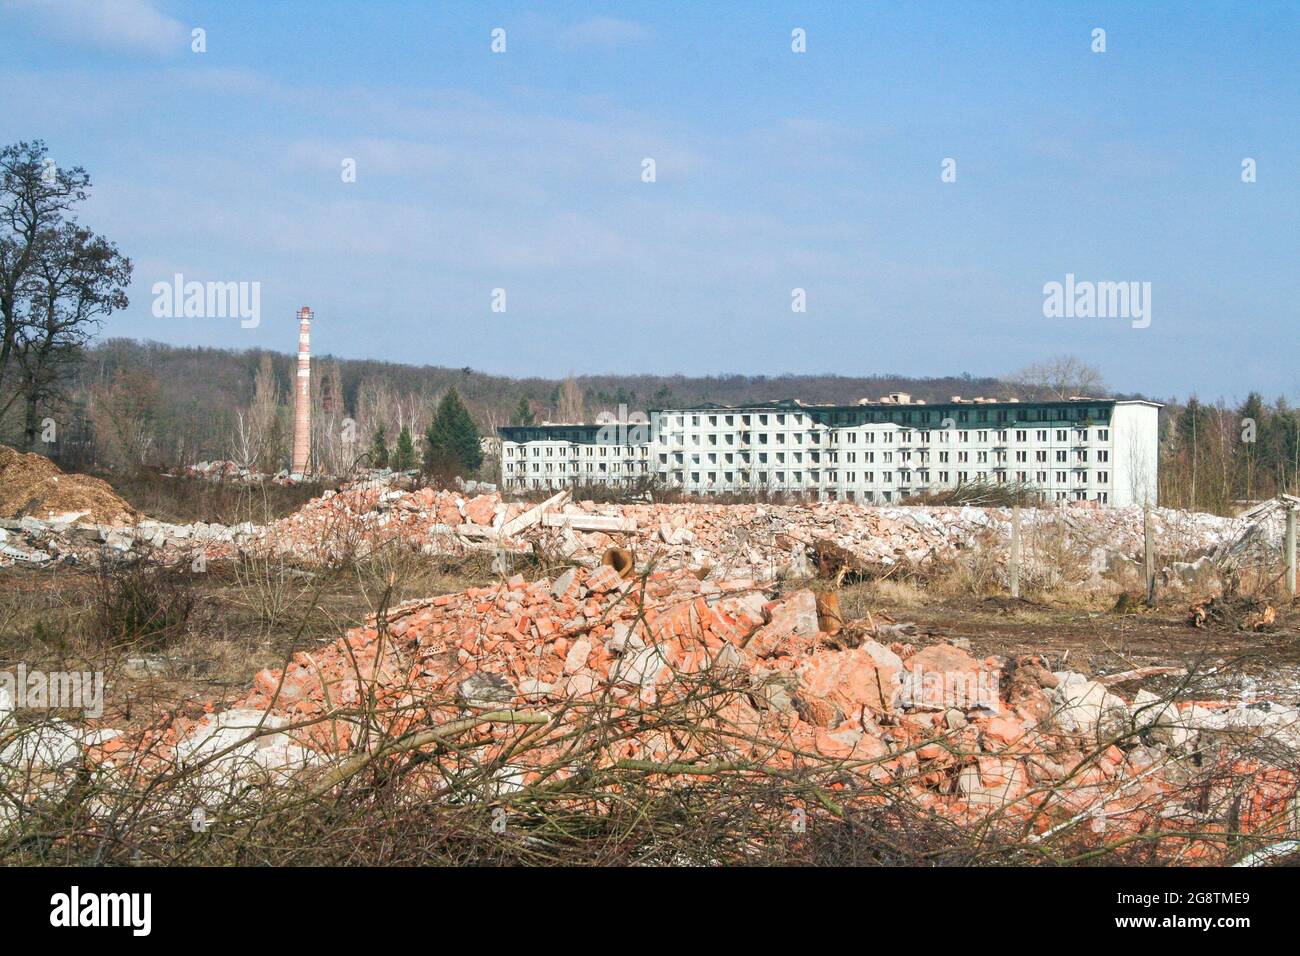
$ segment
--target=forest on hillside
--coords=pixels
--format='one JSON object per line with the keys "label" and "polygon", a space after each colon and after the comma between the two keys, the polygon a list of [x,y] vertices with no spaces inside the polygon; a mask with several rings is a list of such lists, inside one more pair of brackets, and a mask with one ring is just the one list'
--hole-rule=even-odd
{"label": "forest on hillside", "polygon": [[[297,356],[260,350],[239,351],[183,347],[124,339],[109,339],[87,348],[58,400],[42,410],[60,423],[58,439],[42,450],[70,465],[147,463],[170,465],[229,458],[271,472],[285,458],[286,436],[277,423],[287,426]],[[631,413],[674,404],[727,403],[792,398],[818,402],[850,402],[901,390],[926,400],[1003,393],[1008,386],[996,379],[966,376],[920,379],[894,375],[851,377],[827,375],[725,375],[702,377],[643,375],[586,375],[561,379],[507,377],[464,368],[407,365],[323,355],[312,360],[313,422],[321,469],[334,470],[343,451],[331,437],[350,418],[366,444],[380,425],[393,438],[405,427],[418,435],[445,391],[454,388],[484,436],[502,425],[527,422],[593,420],[601,411]],[[22,423],[11,417],[0,422],[5,443],[22,444]],[[260,433],[250,440],[249,427]]]}

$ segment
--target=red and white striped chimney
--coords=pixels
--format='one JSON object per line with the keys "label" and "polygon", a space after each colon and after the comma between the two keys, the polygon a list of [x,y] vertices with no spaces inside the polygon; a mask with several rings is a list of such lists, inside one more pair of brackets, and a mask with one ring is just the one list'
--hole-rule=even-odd
{"label": "red and white striped chimney", "polygon": [[309,467],[311,436],[310,355],[310,324],[314,314],[309,307],[303,306],[298,313],[300,324],[297,377],[291,474],[305,475]]}

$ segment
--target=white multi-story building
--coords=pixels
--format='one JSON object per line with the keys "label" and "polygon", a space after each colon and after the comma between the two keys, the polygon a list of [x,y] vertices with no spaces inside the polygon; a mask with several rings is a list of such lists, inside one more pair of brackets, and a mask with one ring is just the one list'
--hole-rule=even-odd
{"label": "white multi-story building", "polygon": [[1033,488],[1043,500],[1078,500],[1116,506],[1156,501],[1158,404],[1149,402],[1076,398],[1064,401],[1026,402],[955,398],[945,403],[913,402],[907,394],[896,393],[879,401],[846,405],[807,405],[793,401],[730,407],[713,406],[652,410],[648,426],[548,425],[501,428],[503,485],[507,489],[555,488],[588,484],[630,484],[653,475],[659,485],[697,494],[786,492],[869,503],[897,502],[910,494],[967,483],[1016,484]]}
{"label": "white multi-story building", "polygon": [[545,424],[503,427],[497,430],[501,438],[501,463],[503,488],[519,490],[558,488],[587,485],[630,486],[649,476],[650,445],[647,440],[649,429],[644,429],[645,435],[609,435],[602,426],[591,424]]}

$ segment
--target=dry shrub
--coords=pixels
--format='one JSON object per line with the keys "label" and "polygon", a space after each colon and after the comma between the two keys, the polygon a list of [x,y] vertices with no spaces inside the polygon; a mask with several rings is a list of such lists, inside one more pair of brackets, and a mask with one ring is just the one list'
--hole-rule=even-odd
{"label": "dry shrub", "polygon": [[1041,493],[1030,485],[1015,482],[999,483],[984,481],[975,481],[954,486],[930,489],[907,496],[899,501],[898,505],[945,506],[1011,507],[1015,505],[1028,506],[1038,502]]}
{"label": "dry shrub", "polygon": [[1006,593],[1005,573],[1001,560],[1003,553],[992,531],[978,536],[966,546],[946,558],[936,561],[927,574],[929,589],[935,594],[951,597],[982,597]]}
{"label": "dry shrub", "polygon": [[231,572],[236,588],[236,603],[256,622],[269,630],[279,628],[296,617],[313,589],[313,576],[311,572],[296,567],[282,555],[275,555],[268,551],[246,555],[232,566]]}
{"label": "dry shrub", "polygon": [[101,475],[111,481],[115,491],[139,512],[160,520],[182,524],[200,521],[231,525],[246,521],[262,524],[291,514],[331,486],[317,481],[282,485],[268,481],[251,483],[169,475],[156,468],[139,468],[132,471]]}
{"label": "dry shrub", "polygon": [[[918,795],[950,794],[955,776],[933,784],[934,768],[900,759],[920,749],[919,741],[878,759],[846,760],[805,752],[785,766],[765,759],[771,744],[754,737],[748,718],[736,720],[737,704],[751,695],[744,674],[678,675],[680,696],[643,705],[633,716],[604,698],[562,702],[546,712],[506,706],[494,711],[458,705],[463,717],[443,722],[409,718],[411,707],[446,712],[453,702],[420,698],[379,711],[370,702],[297,724],[342,719],[368,728],[367,747],[293,775],[215,773],[225,753],[191,763],[93,765],[63,773],[0,767],[0,860],[10,864],[313,865],[968,865],[1161,864],[1233,859],[1297,835],[1296,821],[1285,812],[1266,817],[1257,795],[1271,788],[1295,787],[1267,768],[1294,757],[1264,736],[1206,735],[1165,779],[1170,787],[1122,793],[1099,814],[1079,805],[1079,787],[1118,746],[1135,758],[1167,759],[1152,748],[1150,726],[1120,725],[1095,740],[1064,742],[1069,777],[1032,784],[1029,791],[971,821],[944,818]],[[610,758],[610,743],[626,740],[630,720],[640,736],[656,735],[668,750],[656,759]],[[957,767],[973,765],[985,755],[958,737],[937,736]],[[1185,678],[1165,696],[1203,699],[1208,688]],[[1162,823],[1166,806],[1181,808],[1183,819]],[[517,766],[535,770],[525,783],[514,779]],[[13,730],[0,727],[0,746],[9,742]],[[506,750],[489,759],[483,749],[499,745]]]}
{"label": "dry shrub", "polygon": [[193,578],[187,566],[167,567],[139,560],[105,564],[99,570],[97,587],[94,593],[94,633],[99,644],[106,648],[130,648],[138,650],[157,650],[174,643],[183,633],[195,605]]}

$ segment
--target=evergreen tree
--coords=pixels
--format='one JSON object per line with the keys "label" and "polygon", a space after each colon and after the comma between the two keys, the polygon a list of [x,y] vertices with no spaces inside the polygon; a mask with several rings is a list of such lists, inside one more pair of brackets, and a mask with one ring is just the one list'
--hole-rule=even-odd
{"label": "evergreen tree", "polygon": [[1211,416],[1210,409],[1200,403],[1194,395],[1188,401],[1178,418],[1177,433],[1180,444],[1184,449],[1195,449],[1203,439],[1207,432]]}
{"label": "evergreen tree", "polygon": [[1300,410],[1292,409],[1284,396],[1280,397],[1267,421],[1261,443],[1263,467],[1274,476],[1278,491],[1288,491],[1295,494],[1297,480],[1300,476]]}
{"label": "evergreen tree", "polygon": [[514,415],[513,424],[519,426],[526,426],[534,424],[535,418],[530,405],[526,397],[521,397]]}
{"label": "evergreen tree", "polygon": [[1244,492],[1247,499],[1254,497],[1260,458],[1261,440],[1268,436],[1261,434],[1267,423],[1265,416],[1266,410],[1262,397],[1258,392],[1251,392],[1238,412],[1238,436],[1241,440],[1241,464],[1240,471],[1244,479]]}
{"label": "evergreen tree", "polygon": [[392,458],[392,466],[395,471],[406,471],[417,467],[418,463],[412,437],[409,429],[405,425],[401,430]]}
{"label": "evergreen tree", "polygon": [[386,443],[385,425],[380,424],[373,435],[370,453],[373,468],[387,468],[389,464],[389,453]]}
{"label": "evergreen tree", "polygon": [[425,435],[424,465],[427,472],[448,469],[458,471],[463,478],[476,472],[482,463],[482,452],[479,433],[467,409],[461,401],[454,388],[449,388],[442,398]]}

